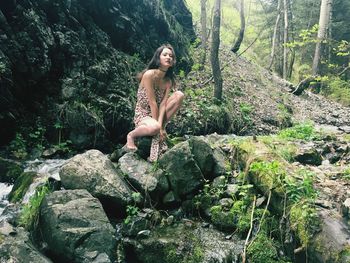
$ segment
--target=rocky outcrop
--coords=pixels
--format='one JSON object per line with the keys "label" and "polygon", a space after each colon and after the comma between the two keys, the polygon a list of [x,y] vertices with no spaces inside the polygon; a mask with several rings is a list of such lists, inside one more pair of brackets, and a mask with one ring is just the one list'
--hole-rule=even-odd
{"label": "rocky outcrop", "polygon": [[[178,54],[181,68],[188,68],[191,63],[188,53],[189,41],[194,38],[191,15],[182,0],[173,1],[139,0],[127,1],[123,0],[113,1],[81,0],[63,1],[11,1],[0,2],[0,112],[0,146],[13,139],[16,129],[23,126],[22,118],[26,119],[28,127],[34,130],[39,116],[42,124],[46,129],[49,138],[55,143],[62,134],[65,140],[69,139],[75,147],[82,149],[94,147],[107,147],[110,140],[120,140],[131,127],[137,84],[134,78],[136,74],[151,57],[156,47],[165,42],[173,43]],[[55,124],[61,132],[59,136],[57,129],[52,128]],[[24,138],[29,134],[23,133]]]}
{"label": "rocky outcrop", "polygon": [[49,253],[57,260],[61,262],[99,262],[104,263],[113,262],[113,251],[115,244],[114,231],[104,211],[100,202],[85,190],[64,190],[54,192],[46,196],[41,204],[40,213],[40,221],[39,225],[40,231],[43,241],[47,243]]}
{"label": "rocky outcrop", "polygon": [[60,175],[63,187],[67,189],[86,189],[95,197],[100,199],[105,205],[117,209],[125,208],[126,205],[132,201],[131,197],[132,191],[127,184],[118,173],[109,159],[98,150],[91,150],[82,154],[76,155],[63,166],[60,171]]}

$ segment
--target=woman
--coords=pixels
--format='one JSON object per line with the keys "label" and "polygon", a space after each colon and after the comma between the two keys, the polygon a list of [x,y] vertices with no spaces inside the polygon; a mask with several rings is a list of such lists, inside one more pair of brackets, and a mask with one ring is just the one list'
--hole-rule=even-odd
{"label": "woman", "polygon": [[176,62],[175,52],[172,46],[168,44],[159,47],[154,54],[146,69],[139,74],[139,86],[137,96],[137,101],[134,120],[135,125],[135,129],[127,135],[126,149],[130,151],[136,151],[135,139],[139,137],[148,136],[155,136],[152,140],[151,150],[149,160],[156,161],[161,153],[166,149],[165,139],[167,135],[165,129],[167,123],[180,107],[184,98],[184,94],[180,91],[176,91],[169,97],[171,89],[175,87],[175,79],[173,69]]}

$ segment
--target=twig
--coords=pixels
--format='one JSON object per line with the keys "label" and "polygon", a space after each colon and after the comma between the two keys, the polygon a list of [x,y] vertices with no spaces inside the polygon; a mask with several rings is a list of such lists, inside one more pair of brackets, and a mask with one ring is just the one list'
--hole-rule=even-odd
{"label": "twig", "polygon": [[339,74],[338,72],[338,76],[340,76],[346,72],[350,67],[350,66],[345,67]]}
{"label": "twig", "polygon": [[248,234],[245,241],[244,248],[242,256],[242,263],[245,263],[246,261],[246,252],[249,241],[249,240],[253,227],[254,213],[256,201],[256,197],[254,194],[253,206],[251,214],[250,227]]}
{"label": "twig", "polygon": [[258,233],[260,232],[261,226],[263,223],[264,218],[266,213],[271,199],[272,192],[270,189],[269,193],[267,203],[264,210],[259,223],[258,229],[254,237],[251,241],[248,246],[248,248],[250,247],[257,237]]}

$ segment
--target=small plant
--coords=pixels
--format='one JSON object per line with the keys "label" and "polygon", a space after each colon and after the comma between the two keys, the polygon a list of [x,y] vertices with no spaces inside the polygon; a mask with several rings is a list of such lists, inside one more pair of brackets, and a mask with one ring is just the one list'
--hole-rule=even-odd
{"label": "small plant", "polygon": [[133,192],[135,193],[132,193],[132,197],[134,204],[135,205],[128,205],[126,208],[126,212],[127,216],[124,220],[124,224],[126,224],[126,225],[130,223],[133,217],[137,215],[140,211],[140,210],[136,205],[136,204],[141,202],[141,198],[142,198],[141,194],[137,192]]}
{"label": "small plant", "polygon": [[307,141],[319,139],[319,137],[320,137],[318,133],[316,133],[314,126],[311,122],[308,122],[304,123],[298,124],[292,127],[282,130],[277,134],[280,138],[289,140],[292,139],[296,139],[307,140]]}
{"label": "small plant", "polygon": [[139,208],[133,205],[128,205],[126,209],[127,216],[124,220],[124,224],[126,224],[126,225],[130,223],[132,218],[133,217],[137,215],[140,211]]}
{"label": "small plant", "polygon": [[305,169],[302,169],[298,171],[298,173],[301,178],[300,180],[290,176],[285,178],[285,185],[286,193],[288,197],[288,199],[294,203],[296,203],[302,200],[310,200],[310,201],[316,198],[317,194],[313,186],[313,182],[314,180],[315,174]]}
{"label": "small plant", "polygon": [[11,141],[9,148],[13,156],[19,159],[24,159],[26,158],[28,154],[27,151],[27,146],[26,148],[27,143],[25,139],[23,137],[21,133],[16,133],[15,139]]}
{"label": "small plant", "polygon": [[24,206],[21,212],[19,223],[19,225],[24,227],[28,230],[33,230],[37,226],[39,217],[39,209],[42,201],[46,194],[50,193],[50,189],[47,184],[37,188],[34,194],[30,199],[28,203]]}

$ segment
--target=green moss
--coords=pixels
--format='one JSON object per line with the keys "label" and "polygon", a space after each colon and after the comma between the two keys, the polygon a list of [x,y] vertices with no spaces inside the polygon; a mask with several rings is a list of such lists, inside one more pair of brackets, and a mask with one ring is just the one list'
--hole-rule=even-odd
{"label": "green moss", "polygon": [[311,206],[308,202],[304,201],[293,205],[290,210],[290,218],[291,228],[297,235],[303,247],[307,247],[312,239],[312,238],[315,233],[319,228],[319,218],[317,217],[317,213],[315,208]]}
{"label": "green moss", "polygon": [[202,248],[199,244],[199,240],[195,237],[193,236],[189,236],[189,246],[179,249],[173,245],[168,246],[166,250],[165,251],[164,263],[195,263],[202,262],[202,261],[204,257],[204,253]]}
{"label": "green moss", "polygon": [[258,235],[252,244],[248,246],[247,253],[248,259],[250,263],[284,263],[288,262],[278,257],[278,246],[276,242],[272,239],[268,237],[264,231],[263,231],[258,234]]}
{"label": "green moss", "polygon": [[19,225],[24,227],[28,230],[34,230],[38,223],[39,213],[39,209],[42,201],[46,194],[47,194],[51,191],[49,186],[48,185],[44,185],[37,188],[34,194],[30,199],[28,203],[24,206],[21,212],[19,223]]}
{"label": "green moss", "polygon": [[4,235],[2,234],[0,234],[0,246],[4,241]]}
{"label": "green moss", "polygon": [[222,207],[218,205],[219,206],[213,206],[210,210],[211,216],[211,220],[215,226],[216,226],[221,229],[226,230],[232,230],[236,227],[237,219],[237,215],[233,214],[235,213],[231,211],[224,211]]}
{"label": "green moss", "polygon": [[9,201],[12,202],[17,202],[21,201],[37,174],[34,172],[25,172],[20,175],[20,176],[16,181],[14,185],[12,190],[9,195]]}
{"label": "green moss", "polygon": [[277,161],[268,162],[264,161],[256,161],[251,164],[249,169],[250,177],[255,177],[253,181],[258,184],[259,184],[260,188],[264,189],[267,192],[272,189],[279,194],[283,194],[283,182],[286,175],[286,172],[282,165]]}

